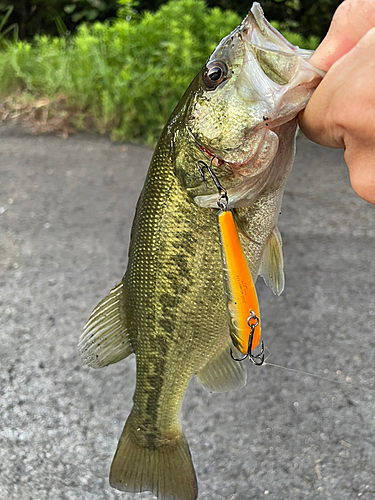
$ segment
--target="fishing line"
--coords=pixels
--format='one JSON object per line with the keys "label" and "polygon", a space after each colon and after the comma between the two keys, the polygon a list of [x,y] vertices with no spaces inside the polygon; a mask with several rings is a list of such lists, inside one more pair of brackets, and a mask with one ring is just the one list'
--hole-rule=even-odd
{"label": "fishing line", "polygon": [[362,385],[362,386],[353,385],[348,382],[344,382],[340,381],[324,376],[300,370],[293,368],[287,367],[273,363],[267,362],[267,359],[273,354],[268,347],[264,348],[269,352],[268,356],[265,359],[262,366],[267,366],[279,368],[288,371],[295,373],[309,376],[313,377],[336,384],[343,385],[349,389],[359,389],[373,393],[374,389]]}

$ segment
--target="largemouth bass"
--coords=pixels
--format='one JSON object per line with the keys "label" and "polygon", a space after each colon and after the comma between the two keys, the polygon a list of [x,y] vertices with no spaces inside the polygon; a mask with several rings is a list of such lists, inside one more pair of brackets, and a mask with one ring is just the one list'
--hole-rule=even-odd
{"label": "largemouth bass", "polygon": [[127,270],[122,280],[93,311],[85,327],[79,343],[82,360],[93,368],[101,368],[136,353],[137,378],[133,407],[122,433],[110,472],[110,485],[126,492],[152,491],[160,500],[193,500],[197,498],[197,482],[188,446],[181,427],[180,410],[189,381],[196,374],[202,386],[211,391],[223,391],[243,387],[246,381],[246,367],[231,358],[231,319],[226,306],[220,245],[217,223],[217,190],[212,182],[203,182],[197,165],[211,162],[217,178],[228,192],[228,208],[232,210],[253,280],[260,274],[275,293],[280,294],[284,286],[281,238],[276,226],[286,179],[291,168],[294,156],[297,113],[305,106],[322,75],[308,63],[309,53],[291,45],[265,20],[259,4],[255,3],[241,25],[221,41],[188,89],[172,114],[158,142],[138,204],[133,224]]}

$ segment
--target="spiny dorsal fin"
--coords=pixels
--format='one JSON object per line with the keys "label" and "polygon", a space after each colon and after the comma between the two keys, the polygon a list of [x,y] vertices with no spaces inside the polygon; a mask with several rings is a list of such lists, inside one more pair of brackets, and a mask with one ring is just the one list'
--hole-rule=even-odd
{"label": "spiny dorsal fin", "polygon": [[231,339],[218,354],[215,358],[208,363],[197,375],[198,380],[204,388],[212,392],[224,392],[229,390],[240,389],[246,384],[247,376],[247,372],[245,366],[241,363],[234,361],[230,355],[230,347],[235,352]]}
{"label": "spiny dorsal fin", "polygon": [[123,359],[133,352],[127,331],[125,313],[125,308],[123,288],[123,284],[121,281],[97,306],[93,311],[85,326],[80,338],[78,346],[82,361],[92,368],[100,368],[117,362]]}
{"label": "spiny dorsal fin", "polygon": [[262,258],[261,267],[259,273],[263,278],[265,282],[272,290],[276,295],[280,295],[283,291],[285,282],[284,277],[283,265],[282,242],[280,233],[277,227],[275,227],[267,240]]}

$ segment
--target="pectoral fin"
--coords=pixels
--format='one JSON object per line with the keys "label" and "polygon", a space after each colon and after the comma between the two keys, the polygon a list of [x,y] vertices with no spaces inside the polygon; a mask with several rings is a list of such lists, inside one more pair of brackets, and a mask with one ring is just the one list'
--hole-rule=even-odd
{"label": "pectoral fin", "polygon": [[93,311],[85,326],[80,338],[78,346],[82,361],[92,368],[100,368],[117,362],[123,359],[133,352],[126,325],[125,306],[123,292],[123,284],[122,282],[113,288],[107,297],[101,301]]}
{"label": "pectoral fin", "polygon": [[230,355],[230,348],[234,349],[231,341],[229,341],[213,360],[212,360],[197,374],[197,378],[204,388],[212,392],[224,392],[230,390],[242,388],[246,383],[247,377],[247,372],[245,366],[241,363],[234,361]]}
{"label": "pectoral fin", "polygon": [[276,295],[280,295],[283,291],[285,282],[284,277],[283,265],[282,242],[280,233],[277,227],[275,227],[267,240],[262,258],[261,267],[259,273],[263,278],[265,282],[272,290]]}

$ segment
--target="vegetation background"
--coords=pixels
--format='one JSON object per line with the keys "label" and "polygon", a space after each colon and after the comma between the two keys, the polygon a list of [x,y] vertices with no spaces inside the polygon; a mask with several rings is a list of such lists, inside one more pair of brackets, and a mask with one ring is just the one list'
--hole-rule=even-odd
{"label": "vegetation background", "polygon": [[[154,144],[172,110],[193,78],[221,38],[230,32],[243,18],[250,6],[249,0],[171,0],[167,3],[161,0],[38,0],[0,0],[0,111],[2,118],[28,122],[37,132],[54,131],[65,135],[76,130],[87,130],[110,134],[112,139]],[[314,49],[326,32],[339,0],[260,0],[267,18],[294,44],[306,48]]]}

